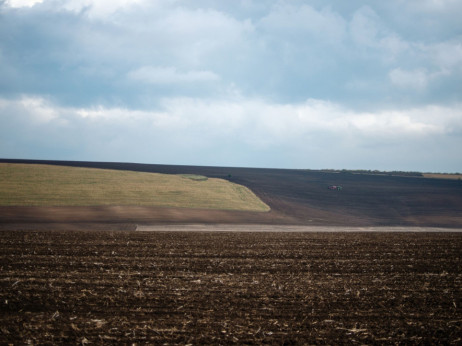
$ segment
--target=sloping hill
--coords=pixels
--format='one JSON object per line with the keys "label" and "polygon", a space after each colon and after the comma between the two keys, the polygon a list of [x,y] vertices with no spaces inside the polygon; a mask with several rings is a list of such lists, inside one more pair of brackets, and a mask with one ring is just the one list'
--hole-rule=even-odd
{"label": "sloping hill", "polygon": [[[214,214],[201,211],[170,211],[167,216],[155,210],[147,211],[141,219],[145,222],[267,223],[284,224],[367,226],[387,225],[408,226],[462,227],[462,181],[411,177],[387,176],[295,170],[239,168],[157,165],[122,163],[44,161],[20,161],[25,162],[84,167],[131,170],[135,171],[176,174],[198,174],[213,178],[221,178],[246,186],[271,207],[271,212],[262,214],[233,212]],[[0,209],[0,220],[15,220],[11,210]],[[133,221],[129,214],[122,215],[114,220]],[[331,184],[343,186],[341,191],[326,189]]]}
{"label": "sloping hill", "polygon": [[0,206],[31,206],[46,207],[69,206],[145,206],[237,210],[260,212],[270,209],[247,188],[241,185],[221,179],[195,175],[178,175],[137,172],[130,171],[34,164],[0,163]]}

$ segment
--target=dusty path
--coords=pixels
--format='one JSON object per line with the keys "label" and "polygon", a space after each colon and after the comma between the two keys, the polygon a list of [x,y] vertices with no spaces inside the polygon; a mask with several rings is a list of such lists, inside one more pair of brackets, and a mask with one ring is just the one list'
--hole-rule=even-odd
{"label": "dusty path", "polygon": [[361,233],[369,232],[380,233],[394,233],[398,232],[423,233],[447,232],[458,233],[462,233],[462,229],[426,227],[354,227],[332,226],[307,226],[285,225],[238,225],[218,224],[214,225],[200,224],[186,224],[184,225],[136,225],[136,231],[147,232],[243,232],[247,233],[252,232],[289,232],[312,233],[340,232]]}

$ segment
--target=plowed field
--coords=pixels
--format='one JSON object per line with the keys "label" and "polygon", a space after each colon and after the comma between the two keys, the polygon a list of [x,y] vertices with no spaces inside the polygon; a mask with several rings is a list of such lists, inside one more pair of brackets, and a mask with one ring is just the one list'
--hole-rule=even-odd
{"label": "plowed field", "polygon": [[324,343],[373,344],[462,344],[462,233],[384,233],[218,232],[89,231],[0,231],[0,344],[99,344],[103,343],[170,344],[308,344]]}
{"label": "plowed field", "polygon": [[[0,162],[17,162],[128,170],[144,172],[175,174],[194,174],[223,179],[248,187],[272,209],[267,213],[258,213],[203,209],[176,208],[137,208],[91,207],[85,208],[47,207],[0,207],[0,224],[41,223],[73,223],[77,222],[96,223],[106,222],[117,223],[217,223],[240,224],[248,223],[259,224],[286,224],[336,226],[404,226],[462,228],[462,181],[446,179],[434,179],[418,177],[389,176],[298,170],[184,166],[96,162],[11,160],[0,160]],[[344,188],[340,191],[326,189],[330,185],[340,185]]]}

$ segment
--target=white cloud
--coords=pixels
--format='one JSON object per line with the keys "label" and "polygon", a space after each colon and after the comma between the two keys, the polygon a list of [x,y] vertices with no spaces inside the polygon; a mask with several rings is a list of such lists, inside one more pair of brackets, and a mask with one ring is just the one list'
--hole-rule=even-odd
{"label": "white cloud", "polygon": [[396,86],[406,89],[411,88],[409,89],[421,90],[426,88],[428,84],[430,78],[427,72],[423,70],[416,70],[408,71],[397,68],[389,72],[389,77],[392,83]]}
{"label": "white cloud", "polygon": [[69,1],[63,1],[61,4],[61,8],[70,11],[76,12],[78,13],[85,10],[88,14],[90,18],[98,18],[102,19],[112,15],[120,10],[125,10],[134,5],[142,4],[145,0],[73,0]]}
{"label": "white cloud", "polygon": [[462,38],[454,42],[443,42],[431,45],[428,45],[425,49],[432,58],[437,66],[444,70],[458,70],[460,73],[462,70]]}
{"label": "white cloud", "polygon": [[[0,110],[4,114],[16,109],[22,114],[27,113],[29,118],[44,123],[50,124],[61,119],[83,119],[122,123],[138,120],[149,121],[153,125],[174,131],[179,123],[186,123],[190,126],[205,128],[216,134],[223,133],[246,134],[252,136],[270,137],[276,140],[290,141],[295,136],[310,132],[321,131],[327,133],[345,134],[349,132],[359,133],[364,136],[373,137],[378,134],[396,137],[403,135],[429,135],[451,131],[455,120],[462,119],[462,109],[461,105],[453,107],[431,106],[401,110],[380,111],[375,113],[365,112],[354,112],[332,102],[312,99],[300,104],[275,104],[256,99],[220,100],[206,100],[187,98],[167,98],[163,100],[159,109],[151,111],[134,110],[125,108],[108,108],[101,106],[89,108],[78,108],[60,107],[40,97],[23,97],[16,100],[0,99]],[[259,124],[252,128],[251,124]]]}
{"label": "white cloud", "polygon": [[83,11],[86,11],[90,18],[105,18],[115,13],[120,10],[125,10],[134,5],[144,4],[145,0],[67,0],[56,0],[52,1],[48,0],[6,0],[6,5],[14,8],[29,7],[42,3],[49,3],[56,10],[64,10],[79,13]]}
{"label": "white cloud", "polygon": [[458,0],[414,0],[414,3],[423,10],[428,11],[442,11],[440,12],[451,10],[458,7],[460,8],[460,1]]}
{"label": "white cloud", "polygon": [[395,62],[397,57],[403,54],[408,53],[411,48],[411,43],[406,41],[397,33],[390,29],[373,9],[368,6],[364,6],[355,11],[353,17],[349,23],[349,33],[352,40],[360,49],[365,49],[372,57],[377,58],[388,63]]}
{"label": "white cloud", "polygon": [[128,73],[128,78],[145,83],[152,84],[168,85],[169,84],[199,83],[212,82],[219,80],[219,76],[210,71],[194,70],[183,72],[179,72],[175,67],[162,67],[144,66]]}
{"label": "white cloud", "polygon": [[328,42],[330,43],[339,42],[345,37],[346,31],[346,22],[341,16],[327,7],[321,10],[317,10],[308,5],[304,5],[298,6],[289,2],[278,2],[271,10],[269,14],[260,20],[258,24],[260,28],[272,35],[287,37],[289,35],[293,37],[305,37],[306,40],[311,36],[322,38],[323,42]]}
{"label": "white cloud", "polygon": [[0,97],[0,116],[4,122],[8,122],[8,118],[14,117],[14,112],[17,111],[21,114],[28,113],[32,124],[40,123],[43,124],[49,123],[59,118],[60,109],[42,97],[32,96],[24,96],[15,100],[1,99]]}
{"label": "white cloud", "polygon": [[[24,97],[16,100],[0,99],[0,136],[5,144],[0,150],[0,157],[8,157],[12,149],[17,157],[28,157],[28,153],[54,147],[52,143],[59,143],[60,156],[50,157],[83,160],[106,160],[190,164],[304,168],[325,167],[385,169],[408,169],[443,170],[428,163],[435,154],[448,159],[447,170],[457,170],[454,159],[458,154],[454,148],[462,146],[460,135],[462,131],[462,104],[450,107],[434,106],[373,112],[357,112],[332,102],[312,99],[300,104],[279,104],[266,102],[260,99],[240,98],[232,100],[222,99],[164,98],[157,110],[137,110],[126,108],[100,106],[84,108],[61,107],[41,97]],[[411,153],[410,148],[419,148],[425,152],[418,161],[414,155],[407,165],[403,163]]]}
{"label": "white cloud", "polygon": [[364,6],[359,9],[355,12],[350,24],[349,28],[351,36],[354,42],[362,46],[376,46],[378,42],[377,36],[379,35],[381,29],[379,23],[379,18],[375,12],[368,6]]}
{"label": "white cloud", "polygon": [[6,2],[6,6],[7,5],[14,8],[29,7],[31,7],[35,5],[43,2],[43,0],[7,0]]}

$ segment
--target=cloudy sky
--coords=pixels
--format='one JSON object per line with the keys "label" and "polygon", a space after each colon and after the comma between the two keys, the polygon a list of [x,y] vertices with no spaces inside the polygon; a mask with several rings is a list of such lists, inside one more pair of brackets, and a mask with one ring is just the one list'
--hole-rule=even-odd
{"label": "cloudy sky", "polygon": [[386,1],[336,0],[291,1],[275,0],[148,0],[0,0],[0,158],[53,159],[231,166],[297,168],[331,168],[462,172],[462,0],[390,0]]}

